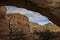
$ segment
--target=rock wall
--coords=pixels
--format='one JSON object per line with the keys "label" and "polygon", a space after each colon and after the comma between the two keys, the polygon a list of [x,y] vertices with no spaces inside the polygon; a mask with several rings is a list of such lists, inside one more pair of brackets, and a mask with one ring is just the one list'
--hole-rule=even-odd
{"label": "rock wall", "polygon": [[25,16],[18,13],[11,13],[7,14],[8,16],[8,20],[10,20],[11,27],[13,31],[17,29],[17,31],[24,32],[26,33],[29,32],[29,26],[28,21],[28,17]]}
{"label": "rock wall", "polygon": [[8,23],[6,19],[6,12],[7,10],[5,6],[0,6],[0,40],[8,40],[9,30]]}
{"label": "rock wall", "polygon": [[[28,17],[25,16],[18,13],[10,13],[6,15],[8,16],[8,20],[10,20],[10,27],[13,33],[12,33],[14,35],[15,34],[16,35],[17,31],[18,33],[22,33],[21,36],[22,36],[27,38],[25,38],[27,40],[29,39],[29,34],[30,34],[29,21],[28,21]],[[12,36],[13,38],[14,36]],[[20,35],[20,34],[19,35]],[[24,36],[23,35],[24,35]],[[23,38],[22,38],[23,39]]]}

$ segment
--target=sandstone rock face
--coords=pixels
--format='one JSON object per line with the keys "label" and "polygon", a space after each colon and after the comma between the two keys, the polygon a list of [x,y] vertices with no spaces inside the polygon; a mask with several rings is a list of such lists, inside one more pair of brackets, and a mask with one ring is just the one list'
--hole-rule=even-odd
{"label": "sandstone rock face", "polygon": [[6,14],[7,10],[5,6],[0,6],[0,19],[5,19]]}
{"label": "sandstone rock face", "polygon": [[11,13],[6,15],[8,15],[8,20],[10,20],[10,24],[12,29],[12,31],[16,30],[20,32],[25,32],[25,33],[29,32],[29,26],[28,21],[28,17],[25,16],[18,13]]}
{"label": "sandstone rock face", "polygon": [[[18,33],[23,33],[21,34],[22,36],[25,35],[24,37],[26,37],[26,40],[28,40],[29,39],[30,28],[29,28],[29,24],[28,24],[30,22],[28,21],[28,17],[27,17],[18,13],[11,13],[6,15],[8,15],[8,20],[10,20],[10,27],[13,33],[11,34],[16,35],[16,32],[18,32]],[[14,37],[14,36],[11,36]],[[22,34],[23,34],[23,35]]]}

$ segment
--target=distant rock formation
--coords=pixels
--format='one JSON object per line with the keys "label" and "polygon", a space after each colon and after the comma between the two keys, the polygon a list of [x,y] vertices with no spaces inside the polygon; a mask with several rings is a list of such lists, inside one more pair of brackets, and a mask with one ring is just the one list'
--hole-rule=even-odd
{"label": "distant rock formation", "polygon": [[59,27],[56,25],[51,23],[47,23],[49,24],[44,25],[46,30],[50,30],[52,32],[60,32],[60,27]]}
{"label": "distant rock formation", "polygon": [[[54,40],[59,40],[60,38],[60,28],[54,24],[53,23],[49,23],[44,25],[40,25],[34,22],[31,22],[29,23],[30,29],[31,34],[34,34],[30,36],[32,37],[31,40],[33,39],[35,40],[37,39],[38,40],[51,40],[49,39]],[[35,38],[33,38],[33,37],[34,37]]]}
{"label": "distant rock formation", "polygon": [[34,22],[29,22],[30,30],[31,33],[35,31],[35,30],[39,32],[39,31],[43,31],[43,26],[38,24]]}
{"label": "distant rock formation", "polygon": [[35,31],[39,32],[39,31],[43,32],[47,30],[49,30],[51,32],[60,32],[60,28],[54,24],[50,23],[44,25],[40,25],[36,23],[32,22],[29,23],[30,29],[30,31],[31,33]]}

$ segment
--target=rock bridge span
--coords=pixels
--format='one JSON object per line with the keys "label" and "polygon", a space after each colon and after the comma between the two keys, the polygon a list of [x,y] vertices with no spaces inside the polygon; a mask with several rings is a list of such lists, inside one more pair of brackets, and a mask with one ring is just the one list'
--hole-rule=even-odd
{"label": "rock bridge span", "polygon": [[[0,6],[10,6],[14,6],[22,8],[26,8],[26,9],[38,12],[47,17],[48,17],[49,21],[50,20],[55,24],[59,26],[60,26],[60,0],[0,0]],[[1,8],[2,7],[0,7],[0,8]],[[1,11],[1,10],[0,9],[0,11]],[[3,16],[4,16],[4,15],[3,14]]]}

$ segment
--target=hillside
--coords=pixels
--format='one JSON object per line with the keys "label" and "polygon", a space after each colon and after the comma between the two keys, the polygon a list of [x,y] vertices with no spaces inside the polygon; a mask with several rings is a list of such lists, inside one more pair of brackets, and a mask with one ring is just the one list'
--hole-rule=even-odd
{"label": "hillside", "polygon": [[55,24],[49,23],[45,25],[44,25],[46,29],[51,31],[54,32],[60,32],[60,27],[56,26]]}
{"label": "hillside", "polygon": [[39,32],[39,31],[43,31],[41,32],[48,30],[52,32],[60,32],[60,28],[54,24],[50,23],[44,25],[40,25],[34,22],[30,22],[29,24],[30,28],[31,33],[32,32],[36,31],[35,30]]}

